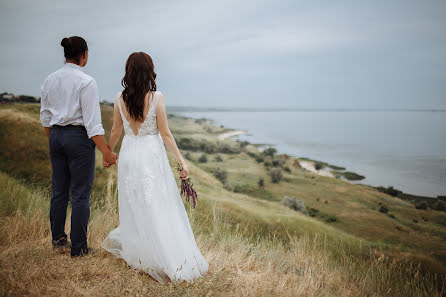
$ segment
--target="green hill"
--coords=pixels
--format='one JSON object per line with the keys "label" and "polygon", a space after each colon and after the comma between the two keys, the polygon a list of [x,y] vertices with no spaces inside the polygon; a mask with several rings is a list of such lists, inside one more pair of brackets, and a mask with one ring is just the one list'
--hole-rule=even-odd
{"label": "green hill", "polygon": [[[210,263],[210,272],[195,284],[161,286],[146,275],[131,270],[121,261],[113,258],[103,251],[98,255],[75,261],[65,255],[57,254],[50,249],[48,213],[50,173],[47,141],[39,124],[39,104],[2,104],[0,108],[0,232],[0,274],[3,295],[65,295],[61,287],[70,289],[77,295],[101,296],[106,295],[209,296],[231,295],[288,296],[440,296],[445,293],[444,280],[446,273],[446,213],[433,210],[419,210],[409,203],[366,186],[353,184],[334,178],[318,176],[300,168],[291,156],[261,153],[254,145],[217,138],[226,129],[213,126],[206,120],[197,120],[169,115],[169,125],[184,155],[188,157],[191,175],[199,195],[198,207],[188,212],[200,248]],[[118,224],[116,188],[113,181],[116,175],[116,167],[106,170],[100,166],[101,158],[98,154],[89,231],[90,243],[98,247],[110,229]],[[280,203],[285,196],[296,197],[305,205],[301,213]],[[114,109],[108,105],[102,105],[104,127],[109,133]],[[280,170],[282,177],[278,183],[271,182]],[[259,180],[263,180],[263,186],[259,186]]]}

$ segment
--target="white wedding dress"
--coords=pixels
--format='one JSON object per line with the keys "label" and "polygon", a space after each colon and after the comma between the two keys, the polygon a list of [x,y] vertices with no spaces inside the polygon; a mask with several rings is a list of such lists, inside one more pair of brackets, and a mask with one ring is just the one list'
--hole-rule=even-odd
{"label": "white wedding dress", "polygon": [[118,166],[118,190],[119,218],[120,226],[110,232],[103,244],[103,248],[127,262],[129,266],[146,272],[161,283],[166,283],[170,280],[177,284],[184,280],[193,283],[193,280],[207,273],[208,269],[208,262],[200,252],[195,240],[188,217],[166,154],[165,148],[156,123],[156,108],[161,92],[156,91],[146,118],[135,135],[122,110],[120,94],[118,94],[118,104],[124,127],[125,135],[123,139],[119,155]]}

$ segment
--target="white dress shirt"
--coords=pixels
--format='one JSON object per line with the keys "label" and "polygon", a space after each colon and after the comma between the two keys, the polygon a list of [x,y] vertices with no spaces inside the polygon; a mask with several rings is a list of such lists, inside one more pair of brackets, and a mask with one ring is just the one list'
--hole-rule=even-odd
{"label": "white dress shirt", "polygon": [[84,73],[82,69],[79,65],[71,63],[66,63],[64,67],[51,74],[46,78],[41,87],[41,103],[40,118],[41,122],[44,127],[50,127],[54,125],[66,126],[67,125],[80,125],[85,127],[89,138],[96,135],[104,135],[104,130],[102,125],[97,84],[95,80],[90,76]]}

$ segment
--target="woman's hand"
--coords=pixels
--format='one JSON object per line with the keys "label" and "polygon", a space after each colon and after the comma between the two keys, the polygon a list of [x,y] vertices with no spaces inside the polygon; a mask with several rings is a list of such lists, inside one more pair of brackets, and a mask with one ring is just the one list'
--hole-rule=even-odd
{"label": "woman's hand", "polygon": [[180,178],[184,180],[186,180],[188,178],[189,172],[187,165],[185,163],[183,164],[182,165],[183,170],[180,171]]}

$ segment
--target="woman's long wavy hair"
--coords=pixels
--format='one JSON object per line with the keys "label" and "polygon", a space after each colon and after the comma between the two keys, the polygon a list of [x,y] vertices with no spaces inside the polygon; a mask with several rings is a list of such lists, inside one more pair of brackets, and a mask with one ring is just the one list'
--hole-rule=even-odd
{"label": "woman's long wavy hair", "polygon": [[125,75],[122,80],[121,83],[124,88],[122,96],[130,116],[130,117],[136,121],[142,121],[144,116],[144,110],[145,96],[149,91],[156,92],[156,81],[155,83],[156,74],[154,71],[154,65],[151,57],[147,54],[143,52],[136,52],[131,54],[127,60],[125,70]]}

